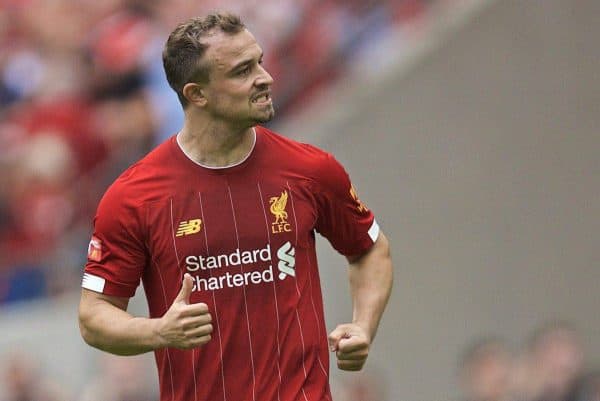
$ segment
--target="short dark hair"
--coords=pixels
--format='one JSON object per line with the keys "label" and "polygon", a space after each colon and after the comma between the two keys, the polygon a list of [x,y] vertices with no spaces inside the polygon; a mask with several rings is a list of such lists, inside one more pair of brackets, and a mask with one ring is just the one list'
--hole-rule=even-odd
{"label": "short dark hair", "polygon": [[182,92],[184,85],[190,82],[208,82],[210,66],[202,59],[209,45],[202,42],[202,38],[207,36],[211,32],[217,29],[232,36],[246,29],[239,16],[225,12],[220,12],[201,17],[196,17],[179,24],[170,34],[163,51],[162,58],[167,80],[170,86],[176,93],[183,107],[189,103]]}

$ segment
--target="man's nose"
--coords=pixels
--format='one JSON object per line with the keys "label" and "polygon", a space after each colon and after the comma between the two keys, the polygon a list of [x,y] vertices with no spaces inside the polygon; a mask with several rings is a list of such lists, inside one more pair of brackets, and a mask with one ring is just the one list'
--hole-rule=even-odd
{"label": "man's nose", "polygon": [[268,85],[268,86],[272,85],[274,81],[272,77],[266,69],[261,65],[259,65],[260,72],[258,78],[257,76],[256,85],[259,86]]}

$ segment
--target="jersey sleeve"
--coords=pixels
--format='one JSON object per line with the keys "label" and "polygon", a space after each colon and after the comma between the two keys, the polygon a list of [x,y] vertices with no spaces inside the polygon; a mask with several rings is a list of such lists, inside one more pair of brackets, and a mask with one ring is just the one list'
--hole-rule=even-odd
{"label": "jersey sleeve", "polygon": [[375,242],[379,234],[379,227],[372,212],[361,202],[352,184],[349,176],[341,164],[331,154],[326,154],[324,161],[317,171],[315,196],[317,200],[318,215],[316,223],[316,230],[327,239],[338,252],[346,256],[358,255],[367,251]]}
{"label": "jersey sleeve", "polygon": [[85,266],[82,287],[97,292],[113,296],[130,297],[134,295],[147,262],[147,253],[145,249],[142,222],[142,208],[127,198],[119,188],[111,187],[104,196],[99,204],[95,218],[93,235],[88,247],[88,259]]}

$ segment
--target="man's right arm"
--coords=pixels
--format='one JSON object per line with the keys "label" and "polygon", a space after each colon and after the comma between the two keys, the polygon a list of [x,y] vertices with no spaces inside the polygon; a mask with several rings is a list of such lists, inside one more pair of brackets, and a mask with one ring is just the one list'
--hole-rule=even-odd
{"label": "man's right arm", "polygon": [[90,345],[104,351],[118,355],[135,355],[166,347],[189,349],[201,346],[210,340],[212,331],[211,316],[205,303],[190,304],[190,297],[193,285],[193,281],[190,275],[186,273],[181,290],[171,306],[161,318],[151,318],[135,317],[127,312],[128,298],[111,296],[83,289],[79,309],[79,324],[82,337]]}

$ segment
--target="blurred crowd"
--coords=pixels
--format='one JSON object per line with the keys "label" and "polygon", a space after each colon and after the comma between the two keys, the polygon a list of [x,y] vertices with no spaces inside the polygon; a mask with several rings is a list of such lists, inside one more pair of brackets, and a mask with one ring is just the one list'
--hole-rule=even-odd
{"label": "blurred crowd", "polygon": [[395,27],[412,25],[435,0],[263,0],[207,0],[199,2],[183,0],[0,0],[0,167],[3,172],[0,176],[0,304],[18,300],[56,295],[77,287],[86,253],[95,206],[107,186],[119,173],[158,143],[177,132],[184,117],[177,99],[168,86],[162,68],[161,51],[168,34],[179,22],[218,8],[239,13],[263,47],[266,67],[275,78],[274,95],[279,118],[309,102],[318,89],[343,75],[353,55]]}
{"label": "blurred crowd", "polygon": [[149,368],[152,364],[145,356],[121,357],[107,354],[103,354],[89,382],[85,384],[83,388],[76,388],[70,383],[61,383],[49,372],[45,370],[34,356],[22,353],[14,353],[5,361],[3,375],[0,381],[0,389],[4,388],[4,393],[0,393],[3,400],[8,401],[152,401],[158,399],[158,384],[149,376],[156,373]]}
{"label": "blurred crowd", "polygon": [[507,342],[497,338],[488,338],[479,340],[469,346],[462,357],[460,364],[460,382],[465,401],[600,401],[600,372],[589,368],[590,361],[586,361],[586,353],[576,330],[566,322],[551,322],[537,329],[519,353],[513,352]]}
{"label": "blurred crowd", "polygon": [[[4,401],[154,401],[159,399],[158,386],[154,364],[146,355],[123,357],[106,354],[102,354],[89,381],[79,388],[69,383],[62,383],[48,371],[41,368],[33,356],[15,353],[4,364],[0,363],[4,370],[0,379],[0,389],[4,388],[5,392],[0,395]],[[371,374],[361,373],[344,379],[332,380],[332,398],[337,401],[387,401],[386,386],[379,377]]]}
{"label": "blurred crowd", "polygon": [[[593,368],[598,361],[590,361],[578,333],[573,326],[564,322],[549,322],[538,328],[524,346],[517,353],[504,341],[496,337],[479,339],[468,346],[460,357],[458,383],[462,393],[461,401],[600,401],[600,371]],[[157,392],[156,373],[147,355],[131,357],[119,357],[103,353],[88,383],[81,388],[58,381],[48,370],[44,370],[34,356],[21,353],[15,353],[1,363],[0,389],[4,388],[6,393],[0,395],[4,401],[150,401],[158,398]],[[390,401],[388,379],[393,379],[395,372],[384,374],[371,365],[367,371],[331,380],[333,400],[356,401]]]}

